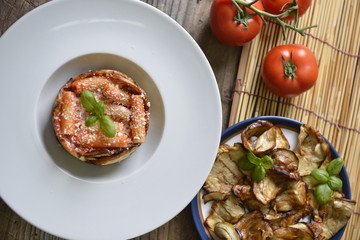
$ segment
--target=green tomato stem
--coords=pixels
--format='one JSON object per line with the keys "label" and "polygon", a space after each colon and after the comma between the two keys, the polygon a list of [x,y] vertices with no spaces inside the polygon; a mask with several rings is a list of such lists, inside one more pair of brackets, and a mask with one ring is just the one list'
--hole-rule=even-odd
{"label": "green tomato stem", "polygon": [[[289,6],[289,8],[297,6],[295,7],[299,8],[298,7],[296,0],[293,0],[293,2],[291,2],[284,4],[284,5],[281,10],[282,11],[284,11],[284,8],[287,6]],[[297,9],[294,13],[294,21],[295,25],[297,25],[299,16],[298,17],[299,13],[298,15],[299,11]]]}
{"label": "green tomato stem", "polygon": [[297,69],[297,68],[294,64],[292,58],[292,51],[290,54],[290,60],[288,61],[285,60],[284,56],[282,56],[281,55],[284,68],[284,75],[289,78],[297,79],[297,77],[295,73]]}
{"label": "green tomato stem", "polygon": [[[253,4],[254,4],[260,0],[256,0],[252,2],[248,2],[241,0],[232,0],[230,1],[235,2],[250,9],[259,15],[266,16],[272,18],[278,18],[285,17],[289,15],[293,12],[298,9],[298,6],[295,6],[288,9],[284,12],[280,14],[275,15],[267,12],[265,11],[260,10],[254,7]],[[289,12],[291,13],[288,13]]]}
{"label": "green tomato stem", "polygon": [[[280,24],[282,31],[284,41],[285,39],[286,41],[285,28],[288,28],[297,32],[303,36],[306,35],[304,31],[308,29],[317,27],[317,25],[315,25],[303,28],[298,28],[289,24],[286,23],[279,18],[288,17],[291,13],[294,13],[296,17],[295,16],[296,23],[297,21],[298,11],[298,7],[295,1],[291,4],[296,4],[292,6],[291,6],[282,13],[280,14],[275,15],[258,9],[253,6],[253,4],[254,4],[260,0],[256,0],[252,2],[247,2],[243,0],[230,0],[233,2],[237,9],[241,9],[242,14],[241,13],[240,12],[240,16],[242,15],[246,15],[246,9],[245,11],[246,7],[254,12],[266,23],[265,19],[262,17],[265,16],[275,20],[276,22]],[[245,10],[240,8],[239,4],[245,7]],[[238,22],[241,23],[243,22]]]}
{"label": "green tomato stem", "polygon": [[239,18],[239,19],[244,17],[244,12],[236,2],[235,0],[231,0],[236,8],[238,13],[237,12],[237,17],[234,18]]}

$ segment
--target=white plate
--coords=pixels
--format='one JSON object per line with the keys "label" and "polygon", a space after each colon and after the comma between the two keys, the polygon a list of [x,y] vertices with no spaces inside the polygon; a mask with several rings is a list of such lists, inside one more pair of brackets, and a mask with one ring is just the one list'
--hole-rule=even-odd
{"label": "white plate", "polygon": [[[0,172],[0,193],[3,200],[22,217],[34,225],[54,235],[71,239],[127,239],[146,233],[167,222],[186,206],[201,187],[212,166],[221,135],[221,105],[216,81],[208,61],[196,43],[184,29],[162,12],[140,1],[94,0],[61,0],[48,2],[27,14],[12,26],[0,39],[0,59],[1,85],[0,92],[1,116],[0,125],[2,154]],[[145,89],[151,102],[151,122],[147,141],[129,158],[119,164],[102,167],[85,164],[72,157],[57,143],[51,124],[51,112],[57,92],[68,79],[80,73],[101,68],[109,68],[121,71],[129,75]]]}

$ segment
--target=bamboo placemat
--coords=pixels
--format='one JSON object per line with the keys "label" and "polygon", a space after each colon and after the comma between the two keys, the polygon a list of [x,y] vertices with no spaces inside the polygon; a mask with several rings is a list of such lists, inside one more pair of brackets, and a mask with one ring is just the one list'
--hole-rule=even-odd
{"label": "bamboo placemat", "polygon": [[[318,24],[317,28],[308,30],[305,37],[290,30],[286,30],[287,40],[282,39],[280,26],[273,22],[268,22],[263,28],[259,36],[243,48],[233,95],[233,100],[229,123],[229,127],[235,123],[255,116],[274,115],[288,117],[309,124],[319,130],[334,146],[344,159],[350,179],[352,198],[357,201],[356,211],[360,212],[360,181],[359,177],[360,167],[360,72],[359,65],[360,35],[360,0],[314,0],[306,14],[299,19],[298,27],[304,27]],[[291,99],[279,98],[268,91],[261,79],[261,67],[262,61],[268,51],[276,46],[291,43],[303,44],[312,50],[318,60],[319,68],[319,75],[315,86],[310,90],[297,97]],[[353,215],[348,224],[343,239],[360,239],[360,215]]]}

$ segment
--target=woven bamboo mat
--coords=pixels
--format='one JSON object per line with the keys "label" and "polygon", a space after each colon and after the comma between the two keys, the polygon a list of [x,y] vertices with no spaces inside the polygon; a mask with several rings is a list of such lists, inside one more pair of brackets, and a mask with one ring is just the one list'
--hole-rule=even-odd
{"label": "woven bamboo mat", "polygon": [[[360,0],[314,0],[306,14],[299,19],[298,27],[304,27],[318,24],[317,28],[307,30],[307,35],[303,37],[291,30],[286,30],[287,40],[283,40],[280,27],[277,23],[269,22],[264,27],[258,37],[249,44],[243,47],[235,88],[229,123],[230,126],[237,122],[256,116],[273,115],[288,117],[311,125],[319,130],[334,146],[344,159],[350,179],[352,194],[352,198],[357,201],[356,211],[360,212],[360,182],[359,178],[360,166],[360,76],[359,61],[360,39]],[[270,49],[278,45],[288,44],[290,43],[303,44],[312,50],[318,60],[319,66],[319,75],[315,86],[310,90],[297,97],[290,99],[279,98],[268,91],[261,81],[261,68],[262,60]],[[360,239],[360,215],[352,215],[342,239]]]}

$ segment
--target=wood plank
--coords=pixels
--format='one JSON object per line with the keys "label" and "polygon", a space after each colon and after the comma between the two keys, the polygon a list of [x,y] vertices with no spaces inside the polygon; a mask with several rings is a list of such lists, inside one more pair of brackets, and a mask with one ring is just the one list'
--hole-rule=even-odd
{"label": "wood plank", "polygon": [[[184,27],[197,42],[207,57],[214,71],[218,84],[221,95],[224,99],[222,102],[223,114],[223,128],[227,127],[229,117],[231,102],[225,97],[230,97],[234,86],[241,52],[241,48],[237,47],[230,47],[223,44],[216,40],[212,34],[208,24],[209,12],[212,0],[204,0],[200,1],[196,0],[142,0],[166,13]],[[43,240],[60,240],[61,238],[56,237],[44,232],[28,223],[11,210],[1,199],[0,201],[0,239],[13,240],[17,239],[26,240],[40,239]],[[163,240],[199,240],[200,238],[193,223],[191,210],[188,206],[169,222],[145,235],[133,239],[136,240],[152,240],[156,239]],[[0,0],[0,36],[18,19],[26,13],[49,0]]]}

